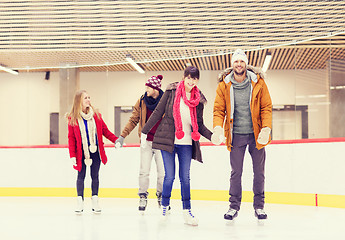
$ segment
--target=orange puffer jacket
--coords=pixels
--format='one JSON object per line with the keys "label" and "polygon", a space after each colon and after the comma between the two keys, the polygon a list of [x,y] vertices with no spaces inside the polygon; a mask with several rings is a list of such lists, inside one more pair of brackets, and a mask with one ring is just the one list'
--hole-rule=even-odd
{"label": "orange puffer jacket", "polygon": [[[250,78],[252,83],[251,88],[250,106],[254,133],[256,141],[262,128],[267,127],[272,128],[272,101],[266,84],[263,78],[263,74],[257,69],[251,66],[247,66],[247,74]],[[223,127],[224,123],[224,135],[226,138],[226,145],[228,150],[231,151],[234,105],[234,92],[232,84],[228,76],[232,72],[232,68],[229,68],[220,74],[218,79],[219,83],[216,91],[216,95],[213,112],[213,127],[219,126]],[[257,149],[261,149],[265,146],[256,142]],[[267,143],[269,144],[272,139]]]}

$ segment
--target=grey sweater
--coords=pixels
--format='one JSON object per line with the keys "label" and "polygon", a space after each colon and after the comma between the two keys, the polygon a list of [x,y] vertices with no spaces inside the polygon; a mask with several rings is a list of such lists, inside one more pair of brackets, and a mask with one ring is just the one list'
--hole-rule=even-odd
{"label": "grey sweater", "polygon": [[232,84],[234,91],[234,114],[233,129],[233,133],[242,134],[248,134],[253,133],[253,129],[251,113],[250,108],[251,85],[251,82],[247,75],[244,81],[240,83],[235,80],[233,72],[230,74]]}

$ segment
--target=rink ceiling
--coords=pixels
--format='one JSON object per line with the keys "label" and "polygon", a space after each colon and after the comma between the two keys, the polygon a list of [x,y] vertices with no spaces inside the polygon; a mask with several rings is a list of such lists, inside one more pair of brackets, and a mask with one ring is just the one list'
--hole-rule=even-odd
{"label": "rink ceiling", "polygon": [[221,70],[230,66],[232,52],[239,47],[246,49],[250,65],[262,67],[266,54],[271,53],[272,59],[269,70],[310,69],[325,69],[329,59],[345,59],[345,20],[343,16],[345,5],[343,1],[247,1],[243,2],[215,1],[202,1],[192,2],[184,0],[177,1],[75,1],[57,0],[47,1],[37,0],[33,1],[7,2],[1,4],[0,24],[4,27],[0,30],[0,63],[4,65],[20,71],[56,71],[63,65],[78,67],[82,71],[135,71],[124,59],[128,53],[147,71],[182,71],[188,62],[202,70]]}

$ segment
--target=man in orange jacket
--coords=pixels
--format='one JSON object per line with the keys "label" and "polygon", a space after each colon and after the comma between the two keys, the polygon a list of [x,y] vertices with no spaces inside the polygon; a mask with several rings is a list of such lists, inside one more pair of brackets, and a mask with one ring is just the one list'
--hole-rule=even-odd
{"label": "man in orange jacket", "polygon": [[237,49],[233,54],[231,60],[232,67],[227,69],[220,75],[214,104],[213,115],[213,130],[212,143],[218,145],[226,139],[226,145],[230,153],[231,174],[229,195],[230,207],[224,218],[228,220],[232,220],[237,216],[240,209],[242,194],[242,185],[241,181],[244,156],[247,146],[252,158],[254,177],[253,181],[254,205],[255,216],[259,219],[266,219],[267,215],[264,210],[264,189],[265,147],[270,141],[270,136],[272,125],[272,104],[269,92],[263,78],[263,74],[256,69],[248,65],[248,59],[243,50]]}

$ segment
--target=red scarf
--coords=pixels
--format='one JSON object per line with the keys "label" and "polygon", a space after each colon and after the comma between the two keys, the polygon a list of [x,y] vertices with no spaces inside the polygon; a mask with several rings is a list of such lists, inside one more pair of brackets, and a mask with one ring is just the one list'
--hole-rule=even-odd
{"label": "red scarf", "polygon": [[189,100],[187,99],[186,94],[184,83],[184,81],[181,81],[178,85],[176,90],[173,108],[173,112],[175,127],[175,135],[177,139],[181,139],[185,136],[184,135],[182,124],[180,109],[180,105],[181,97],[182,97],[185,104],[189,107],[190,111],[192,127],[193,131],[191,135],[191,136],[194,141],[198,141],[200,138],[200,134],[198,131],[197,117],[196,108],[200,101],[200,93],[197,87],[195,85],[191,91],[191,96]]}

